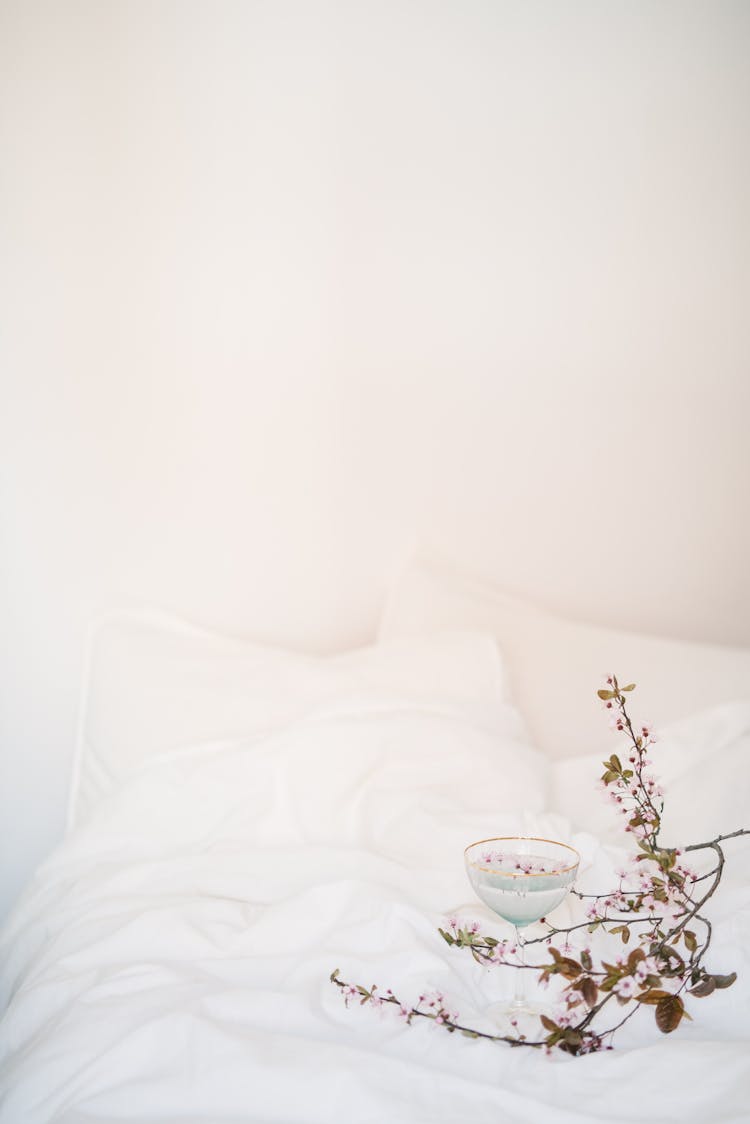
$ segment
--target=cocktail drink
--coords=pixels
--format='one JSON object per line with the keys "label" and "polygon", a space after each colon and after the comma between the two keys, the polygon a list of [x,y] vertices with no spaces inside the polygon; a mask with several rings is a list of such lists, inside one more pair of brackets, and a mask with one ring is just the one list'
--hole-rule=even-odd
{"label": "cocktail drink", "polygon": [[[563,901],[577,874],[580,858],[578,852],[566,844],[534,837],[496,837],[471,844],[464,852],[467,872],[474,891],[490,909],[515,927],[519,961],[523,969],[523,930],[530,924],[549,914]],[[513,1018],[515,1024],[521,1014],[539,1014],[539,1008],[527,1002],[524,987],[524,969],[516,972],[516,993],[512,1002],[495,1013],[504,1015],[503,1023]]]}

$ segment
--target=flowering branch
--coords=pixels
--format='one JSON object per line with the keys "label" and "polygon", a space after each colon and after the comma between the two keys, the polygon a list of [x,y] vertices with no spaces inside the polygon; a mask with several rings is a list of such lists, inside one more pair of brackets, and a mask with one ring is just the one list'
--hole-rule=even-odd
{"label": "flowering branch", "polygon": [[[627,711],[627,697],[636,684],[621,686],[612,674],[597,694],[611,714],[611,726],[628,737],[626,762],[614,753],[605,763],[600,786],[625,820],[624,830],[637,843],[631,870],[619,869],[617,889],[601,894],[571,893],[581,901],[588,901],[585,921],[559,928],[542,918],[544,935],[524,941],[524,948],[542,944],[549,959],[535,963],[521,962],[515,942],[480,933],[477,923],[462,927],[455,918],[437,932],[449,946],[467,950],[481,966],[506,965],[537,972],[540,984],[546,987],[554,975],[563,981],[560,1003],[554,1014],[541,1016],[539,1038],[528,1038],[522,1034],[490,1034],[464,1025],[446,1005],[442,992],[420,996],[416,1005],[403,1004],[390,990],[382,995],[374,984],[370,989],[340,979],[338,969],[330,976],[348,1003],[356,997],[361,1004],[397,1006],[400,1017],[409,1025],[417,1018],[429,1019],[452,1033],[520,1046],[562,1050],[577,1055],[611,1047],[614,1033],[642,1007],[653,1006],[658,1029],[670,1034],[688,1014],[683,996],[703,998],[734,983],[737,974],[719,975],[708,971],[702,964],[712,938],[712,923],[700,912],[719,887],[725,864],[722,842],[750,834],[750,829],[741,829],[680,849],[661,845],[660,834],[664,792],[648,769],[652,763],[648,755],[656,739],[649,724],[634,726]],[[587,944],[577,949],[575,942],[585,929],[588,935],[601,929],[627,946],[634,937],[635,945],[626,957],[622,954],[596,963]],[[701,876],[683,861],[684,854],[713,850],[717,865]],[[600,1015],[607,1007],[613,1013],[627,1007],[623,1016],[602,1031]],[[702,940],[689,925],[696,922],[703,926]],[[561,949],[552,944],[552,939],[563,937]],[[707,890],[700,885],[710,878]]]}

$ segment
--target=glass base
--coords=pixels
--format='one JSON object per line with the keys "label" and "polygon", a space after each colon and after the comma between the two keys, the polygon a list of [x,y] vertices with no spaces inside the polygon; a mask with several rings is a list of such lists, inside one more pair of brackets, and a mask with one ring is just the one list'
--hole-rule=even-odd
{"label": "glass base", "polygon": [[495,1033],[517,1038],[523,1035],[528,1040],[540,1040],[547,1034],[540,1022],[541,1014],[551,1014],[549,1005],[526,1000],[522,1002],[506,1000],[489,1005],[483,1013],[492,1025]]}

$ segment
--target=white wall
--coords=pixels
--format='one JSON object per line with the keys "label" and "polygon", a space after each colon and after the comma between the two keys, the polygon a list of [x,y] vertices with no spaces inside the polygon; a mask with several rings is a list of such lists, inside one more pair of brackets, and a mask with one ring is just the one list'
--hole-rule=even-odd
{"label": "white wall", "polygon": [[748,495],[750,98],[750,5],[716,0],[361,2],[5,1],[0,16],[2,199],[2,741],[0,751],[1,911],[62,831],[83,632],[92,608],[120,595],[161,603],[204,622],[322,652],[371,636],[387,577],[416,537],[512,587],[590,619],[724,642],[750,642]]}

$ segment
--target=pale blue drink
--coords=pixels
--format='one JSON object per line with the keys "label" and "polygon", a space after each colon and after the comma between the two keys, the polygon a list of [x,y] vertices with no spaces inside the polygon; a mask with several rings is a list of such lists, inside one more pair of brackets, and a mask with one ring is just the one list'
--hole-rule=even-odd
{"label": "pale blue drink", "polygon": [[520,1016],[539,1015],[542,1009],[527,1002],[524,993],[523,929],[551,912],[563,901],[577,874],[580,857],[574,849],[566,844],[532,837],[497,837],[472,844],[464,852],[466,869],[472,886],[479,897],[492,911],[515,927],[519,969],[516,973],[516,990],[513,1002],[494,1006],[493,1016],[501,1015],[500,1024],[505,1032],[518,1033]]}

